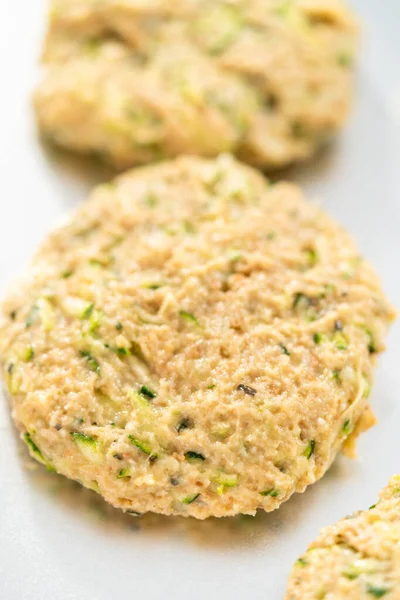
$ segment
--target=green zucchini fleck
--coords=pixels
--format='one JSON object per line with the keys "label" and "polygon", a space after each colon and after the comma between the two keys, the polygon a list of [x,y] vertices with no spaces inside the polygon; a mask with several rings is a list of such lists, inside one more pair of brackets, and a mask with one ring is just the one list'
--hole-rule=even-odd
{"label": "green zucchini fleck", "polygon": [[146,203],[148,207],[153,208],[157,205],[158,201],[158,198],[154,193],[150,192],[146,195],[145,199],[145,203]]}
{"label": "green zucchini fleck", "polygon": [[23,358],[25,362],[29,362],[34,359],[35,353],[34,348],[31,346],[27,348]]}
{"label": "green zucchini fleck", "polygon": [[48,471],[55,471],[54,467],[46,460],[41,451],[32,438],[30,432],[25,433],[23,438],[35,459],[46,467]]}
{"label": "green zucchini fleck", "polygon": [[116,330],[118,331],[122,331],[123,327],[123,326],[120,322],[116,322],[118,323],[115,325]]}
{"label": "green zucchini fleck", "polygon": [[361,327],[363,328],[368,338],[368,350],[370,354],[374,354],[378,352],[378,348],[375,339],[373,332],[366,326]]}
{"label": "green zucchini fleck", "polygon": [[73,275],[73,271],[71,270],[66,270],[68,271],[64,271],[61,275],[62,280],[63,279],[67,279],[71,277]]}
{"label": "green zucchini fleck", "polygon": [[102,45],[102,41],[101,38],[97,37],[92,37],[94,38],[87,38],[82,42],[84,52],[89,56],[93,56],[97,55],[100,50]]}
{"label": "green zucchini fleck", "polygon": [[299,317],[304,319],[308,321],[315,321],[317,314],[317,308],[316,304],[317,300],[308,296],[301,292],[298,292],[293,296],[292,307],[295,314]]}
{"label": "green zucchini fleck", "polygon": [[87,435],[79,432],[71,432],[71,435],[74,440],[79,441],[83,443],[94,445],[96,445],[96,441],[94,439]]}
{"label": "green zucchini fleck", "polygon": [[157,394],[155,392],[145,385],[144,385],[140,388],[139,393],[142,395],[148,398],[152,399],[156,398]]}
{"label": "green zucchini fleck", "polygon": [[130,478],[130,470],[129,468],[125,468],[120,470],[117,475],[117,479],[123,479]]}
{"label": "green zucchini fleck", "polygon": [[228,257],[227,257],[231,265],[236,263],[240,261],[243,257],[243,255],[240,251],[236,250],[231,250],[233,251],[229,252]]}
{"label": "green zucchini fleck", "polygon": [[352,566],[351,564],[348,568],[348,570],[342,572],[342,576],[351,581],[356,579],[359,577],[359,573],[356,572],[352,570]]}
{"label": "green zucchini fleck", "polygon": [[180,310],[179,312],[179,316],[188,322],[193,323],[197,325],[199,324],[198,319],[191,313],[184,310]]}
{"label": "green zucchini fleck", "polygon": [[208,53],[215,56],[219,55],[226,51],[238,38],[245,25],[244,18],[240,7],[226,4],[224,5],[216,6],[205,12],[194,24],[195,32],[199,39],[205,46]]}
{"label": "green zucchini fleck", "polygon": [[105,343],[104,346],[111,351],[122,357],[129,356],[131,356],[131,352],[129,348],[112,346],[108,343]]}
{"label": "green zucchini fleck", "polygon": [[285,355],[290,356],[290,354],[291,354],[287,348],[284,344],[279,344],[280,347]]}
{"label": "green zucchini fleck", "polygon": [[372,597],[377,598],[381,598],[385,596],[390,590],[387,588],[379,586],[375,586],[367,584],[367,591]]}
{"label": "green zucchini fleck", "polygon": [[89,303],[83,311],[81,315],[81,319],[84,320],[89,319],[91,316],[93,312],[95,307],[94,303]]}
{"label": "green zucchini fleck", "polygon": [[35,303],[32,307],[29,313],[25,322],[25,324],[26,328],[30,328],[36,321],[38,316],[39,310],[39,306]]}
{"label": "green zucchini fleck", "polygon": [[317,332],[313,335],[313,339],[316,344],[319,344],[324,341],[325,337],[324,334],[320,333],[321,332]]}
{"label": "green zucchini fleck", "polygon": [[363,397],[368,399],[371,393],[371,384],[366,374],[363,374],[363,378],[365,386],[364,389]]}
{"label": "green zucchini fleck", "polygon": [[220,472],[212,479],[217,486],[217,491],[218,495],[222,495],[225,491],[225,490],[229,488],[233,488],[237,486],[239,481],[239,476],[236,474],[231,474]]}
{"label": "green zucchini fleck", "polygon": [[346,436],[347,436],[351,433],[352,429],[352,427],[351,420],[349,419],[347,420],[346,420],[342,427],[342,434]]}
{"label": "green zucchini fleck", "polygon": [[307,130],[305,126],[301,121],[296,120],[292,122],[291,127],[291,132],[292,136],[296,139],[302,139],[307,138],[308,134]]}
{"label": "green zucchini fleck", "polygon": [[280,4],[275,8],[274,12],[279,16],[283,18],[287,17],[289,15],[293,8],[293,0],[282,0]]}
{"label": "green zucchini fleck", "polygon": [[97,259],[93,258],[91,259],[89,259],[88,263],[91,267],[102,268],[107,264],[109,263],[109,261],[108,259],[101,261]]}
{"label": "green zucchini fleck", "polygon": [[298,566],[302,568],[306,567],[308,563],[304,558],[300,557],[296,562],[296,566]]}
{"label": "green zucchini fleck", "polygon": [[101,369],[98,361],[92,356],[90,352],[81,350],[79,355],[83,358],[86,358],[89,366],[90,370],[98,374],[99,376],[101,373]]}
{"label": "green zucchini fleck", "polygon": [[203,454],[195,452],[196,451],[186,451],[185,456],[186,460],[191,463],[196,463],[205,461],[205,457]]}
{"label": "green zucchini fleck", "polygon": [[260,492],[260,495],[266,497],[275,497],[279,496],[280,491],[273,488]]}
{"label": "green zucchini fleck", "polygon": [[132,444],[140,450],[147,455],[156,457],[156,456],[152,451],[151,445],[147,442],[140,440],[136,438],[132,435],[128,435],[129,439]]}
{"label": "green zucchini fleck", "polygon": [[188,496],[181,500],[182,504],[188,505],[193,503],[194,502],[200,497],[200,493],[199,493],[192,495]]}
{"label": "green zucchini fleck", "polygon": [[318,263],[319,259],[319,255],[316,249],[309,247],[304,250],[304,253],[309,267],[311,268],[315,266]]}
{"label": "green zucchini fleck", "polygon": [[180,433],[185,430],[188,429],[192,429],[194,426],[193,420],[188,417],[185,417],[181,419],[176,427],[177,432]]}
{"label": "green zucchini fleck", "polygon": [[99,445],[97,441],[93,438],[83,433],[79,432],[71,432],[71,436],[74,441],[77,445],[79,449],[86,458],[92,462],[99,464],[103,461],[103,457],[100,451]]}
{"label": "green zucchini fleck", "polygon": [[184,232],[189,235],[194,235],[196,232],[197,231],[194,225],[189,220],[185,219],[186,220],[183,220],[182,224]]}
{"label": "green zucchini fleck", "polygon": [[337,53],[336,60],[338,65],[344,67],[348,68],[353,66],[353,58],[351,54],[346,52],[342,52],[338,54]]}
{"label": "green zucchini fleck", "polygon": [[309,460],[314,453],[316,444],[315,440],[310,440],[310,441],[307,446],[303,453],[303,457],[304,455]]}
{"label": "green zucchini fleck", "polygon": [[128,348],[124,347],[116,347],[116,348],[112,350],[114,351],[120,356],[130,356],[131,354],[130,350]]}
{"label": "green zucchini fleck", "polygon": [[88,331],[90,335],[95,336],[96,333],[101,324],[101,313],[95,310],[94,310],[89,317],[89,326]]}
{"label": "green zucchini fleck", "polygon": [[341,333],[337,331],[334,335],[333,337],[333,341],[337,349],[342,350],[344,350],[343,351],[348,349],[348,344],[345,338]]}
{"label": "green zucchini fleck", "polygon": [[145,287],[147,289],[154,291],[155,291],[163,287],[164,284],[160,283],[149,283],[142,286]]}

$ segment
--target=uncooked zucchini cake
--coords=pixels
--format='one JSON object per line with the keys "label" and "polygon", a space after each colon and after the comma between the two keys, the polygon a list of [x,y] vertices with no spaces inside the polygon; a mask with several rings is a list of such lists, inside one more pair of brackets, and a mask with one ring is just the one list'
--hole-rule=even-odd
{"label": "uncooked zucchini cake", "polygon": [[400,600],[400,475],[392,477],[388,485],[381,493],[379,502],[371,507],[368,511],[358,513],[341,521],[333,526],[325,528],[317,539],[297,562],[291,574],[286,600],[317,600],[325,598],[331,600],[372,600],[380,597],[386,600]]}
{"label": "uncooked zucchini cake", "polygon": [[113,505],[134,513],[153,512],[203,517],[254,513],[259,508],[270,511],[323,476],[340,449],[373,422],[368,399],[376,355],[383,349],[382,339],[394,314],[371,267],[362,258],[348,235],[317,207],[306,202],[297,186],[287,183],[271,184],[256,171],[224,155],[215,160],[186,157],[129,172],[109,184],[98,187],[84,205],[43,243],[26,276],[4,302],[0,328],[0,358],[13,408],[13,415],[33,457],[58,472],[98,491]]}
{"label": "uncooked zucchini cake", "polygon": [[44,59],[44,76],[35,95],[35,103],[40,127],[48,138],[58,145],[80,152],[99,154],[120,169],[185,153],[213,157],[222,152],[231,152],[248,162],[264,168],[277,168],[308,157],[343,125],[351,100],[352,70],[357,28],[352,17],[342,0],[53,0]]}

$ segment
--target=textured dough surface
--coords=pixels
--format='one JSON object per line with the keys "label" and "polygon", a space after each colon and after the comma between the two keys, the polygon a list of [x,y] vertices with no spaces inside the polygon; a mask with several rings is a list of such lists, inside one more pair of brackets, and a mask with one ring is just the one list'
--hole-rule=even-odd
{"label": "textured dough surface", "polygon": [[377,597],[387,600],[400,600],[400,474],[391,479],[388,486],[381,492],[379,502],[367,511],[358,513],[322,530],[321,534],[304,555],[298,560],[291,573],[286,600],[372,600]]}
{"label": "textured dough surface", "polygon": [[44,59],[44,76],[34,97],[40,127],[48,138],[61,146],[81,152],[99,154],[120,169],[185,153],[213,157],[222,152],[235,153],[244,161],[266,168],[277,168],[308,157],[343,125],[350,104],[356,29],[352,16],[340,0],[146,0],[53,0]]}
{"label": "textured dough surface", "polygon": [[269,511],[322,476],[345,441],[371,422],[368,397],[375,357],[383,348],[382,338],[393,315],[372,269],[360,257],[348,235],[316,206],[306,202],[297,186],[286,183],[271,185],[257,172],[224,156],[214,161],[188,157],[128,172],[111,184],[99,187],[65,225],[49,236],[35,258],[25,281],[7,298],[0,327],[0,357],[13,404],[14,416],[34,456],[63,474],[99,491],[113,505],[140,513],[147,511],[203,517],[253,513],[259,508]]}

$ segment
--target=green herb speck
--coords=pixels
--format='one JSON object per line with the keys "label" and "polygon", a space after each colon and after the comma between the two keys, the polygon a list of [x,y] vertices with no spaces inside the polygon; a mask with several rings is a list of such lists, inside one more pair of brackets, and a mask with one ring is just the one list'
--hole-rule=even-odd
{"label": "green herb speck", "polygon": [[116,348],[115,349],[116,353],[121,356],[130,356],[131,354],[130,350],[128,348],[122,347],[118,347]]}
{"label": "green herb speck", "polygon": [[181,419],[176,428],[177,432],[179,433],[183,431],[188,429],[192,429],[194,425],[193,420],[188,417],[184,417],[186,418]]}
{"label": "green herb speck", "polygon": [[97,360],[92,356],[90,352],[86,351],[80,351],[80,355],[82,358],[86,358],[89,365],[90,370],[100,375],[101,371],[100,366]]}
{"label": "green herb speck", "polygon": [[140,388],[139,393],[142,395],[148,398],[152,399],[156,398],[157,394],[155,392],[145,385],[144,385]]}
{"label": "green herb speck", "polygon": [[185,453],[185,458],[187,461],[192,463],[201,462],[205,461],[205,456],[200,453],[198,453],[194,451],[189,451]]}

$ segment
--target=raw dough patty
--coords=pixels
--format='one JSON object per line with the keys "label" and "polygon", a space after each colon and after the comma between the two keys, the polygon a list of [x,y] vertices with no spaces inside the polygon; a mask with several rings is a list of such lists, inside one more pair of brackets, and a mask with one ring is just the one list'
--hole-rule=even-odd
{"label": "raw dough patty", "polygon": [[53,0],[49,32],[44,57],[45,74],[36,94],[35,101],[40,128],[56,144],[81,152],[94,152],[121,169],[134,165],[186,153],[212,157],[221,152],[234,152],[246,161],[262,167],[275,168],[310,156],[316,148],[341,127],[347,114],[351,95],[352,65],[356,35],[354,21],[341,0],[145,0]]}
{"label": "raw dough patty", "polygon": [[379,502],[368,511],[359,513],[323,530],[317,539],[297,562],[292,571],[286,600],[317,600],[325,598],[331,600],[372,600],[378,598],[389,600],[400,600],[400,594],[400,474],[392,478],[388,486],[381,493]]}
{"label": "raw dough patty", "polygon": [[269,511],[322,476],[347,438],[370,423],[368,397],[375,357],[382,349],[382,338],[393,315],[373,271],[361,258],[347,234],[316,207],[305,202],[298,188],[286,182],[271,186],[259,173],[224,156],[214,161],[190,158],[131,171],[110,184],[99,187],[64,227],[51,234],[35,258],[27,278],[6,301],[0,333],[0,354],[14,409],[14,417],[34,456],[63,474],[99,491],[112,504],[131,511],[191,515],[199,518],[255,512],[259,507]]}

